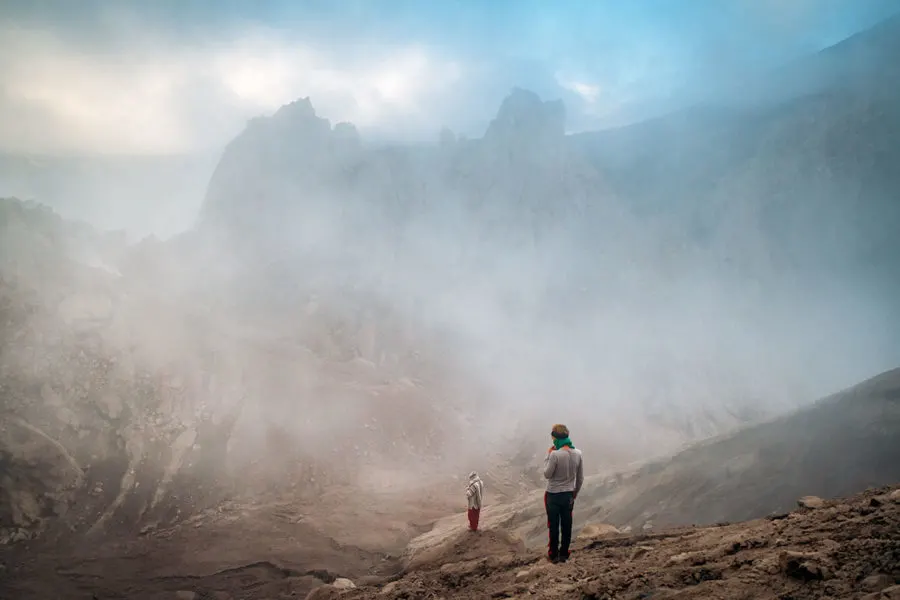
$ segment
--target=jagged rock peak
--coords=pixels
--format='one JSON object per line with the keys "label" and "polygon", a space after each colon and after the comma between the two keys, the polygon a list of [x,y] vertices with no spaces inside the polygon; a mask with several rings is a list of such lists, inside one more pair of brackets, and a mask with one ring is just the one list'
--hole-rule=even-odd
{"label": "jagged rock peak", "polygon": [[501,104],[497,116],[490,122],[485,138],[497,137],[506,138],[512,136],[518,137],[523,136],[530,138],[563,137],[565,133],[565,121],[566,115],[564,103],[560,100],[550,101],[543,101],[536,93],[520,88],[514,88]]}
{"label": "jagged rock peak", "polygon": [[317,115],[309,97],[305,97],[284,105],[278,109],[274,115],[274,118],[305,119],[315,118]]}
{"label": "jagged rock peak", "polygon": [[338,122],[332,127],[331,122],[326,118],[318,117],[309,96],[294,101],[279,108],[271,118],[265,120],[274,123],[280,128],[288,128],[294,130],[303,130],[309,133],[316,132],[326,135],[331,133],[334,139],[354,145],[358,145],[360,141],[359,133],[355,125],[349,122]]}
{"label": "jagged rock peak", "polygon": [[255,120],[267,131],[277,131],[279,136],[288,131],[293,134],[316,139],[329,136],[333,130],[330,121],[325,118],[318,117],[309,97],[306,97],[287,104],[278,109],[271,117],[265,117]]}

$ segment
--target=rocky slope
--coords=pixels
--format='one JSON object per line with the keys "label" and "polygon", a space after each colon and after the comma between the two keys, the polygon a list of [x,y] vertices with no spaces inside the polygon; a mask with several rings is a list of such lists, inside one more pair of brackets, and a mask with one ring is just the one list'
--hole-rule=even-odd
{"label": "rocky slope", "polygon": [[[465,399],[437,369],[428,370],[394,355],[377,366],[351,350],[339,315],[311,302],[301,314],[278,319],[279,327],[209,298],[203,278],[168,245],[149,241],[136,247],[127,246],[119,236],[99,234],[87,226],[69,223],[44,207],[3,200],[0,281],[0,465],[0,542],[20,542],[44,532],[50,541],[84,533],[99,538],[169,527],[229,500],[239,502],[291,498],[300,505],[333,488],[378,495],[388,488],[426,493],[424,488],[453,483],[430,475],[465,471],[466,451],[445,458],[447,440],[464,440]],[[408,526],[392,524],[383,532],[391,545],[413,533]],[[453,401],[432,401],[443,394]]]}
{"label": "rocky slope", "polygon": [[[196,500],[181,505],[183,518],[145,528],[138,537],[130,530],[109,530],[82,542],[72,536],[21,541],[0,551],[9,593],[18,598],[41,598],[64,589],[73,599],[101,593],[139,598],[268,598],[337,593],[325,585],[349,578],[362,586],[363,597],[443,597],[501,593],[553,597],[579,590],[600,597],[639,597],[657,587],[657,595],[687,586],[696,597],[730,597],[743,585],[749,598],[762,586],[773,585],[806,597],[855,597],[897,577],[896,521],[900,508],[883,515],[884,494],[867,493],[862,511],[856,501],[820,512],[828,519],[800,521],[807,513],[784,519],[799,498],[810,492],[827,497],[900,480],[900,372],[895,369],[791,415],[691,447],[669,459],[652,462],[631,471],[589,477],[576,506],[576,530],[585,542],[573,564],[550,571],[537,560],[547,534],[540,493],[506,487],[488,472],[488,504],[482,516],[484,532],[476,537],[465,532],[464,514],[438,518],[455,510],[452,488],[403,487],[387,472],[381,489],[374,470],[368,486],[331,481],[312,503],[304,501],[303,491],[276,494],[261,485],[205,511]],[[766,516],[768,521],[730,526],[721,523]],[[133,504],[141,496],[120,486],[120,494]],[[617,534],[608,545],[591,541],[610,532]],[[819,500],[803,500],[806,507],[833,506]],[[834,543],[857,539],[838,553]],[[666,531],[672,525],[692,525],[686,530]],[[734,562],[734,555],[744,552],[748,562]],[[56,457],[46,465],[32,464],[34,468],[54,468]],[[23,490],[18,480],[7,492]],[[190,476],[189,464],[176,472]],[[499,493],[520,498],[509,503]],[[837,526],[847,537],[834,538]],[[84,508],[70,510],[84,518]],[[407,543],[414,532],[428,530]],[[130,514],[119,509],[119,520]]]}
{"label": "rocky slope", "polygon": [[[792,414],[693,445],[671,457],[647,463],[633,470],[588,477],[575,508],[576,523],[603,522],[637,532],[663,527],[747,520],[790,509],[797,497],[809,494],[831,497],[847,495],[870,486],[883,486],[900,481],[900,368],[871,379]],[[481,516],[487,526],[510,530],[532,547],[544,545],[546,522],[540,490],[516,502],[491,504]],[[431,531],[413,540],[408,548],[412,555],[441,545],[464,526],[464,515],[456,515],[440,520]]]}
{"label": "rocky slope", "polygon": [[341,592],[325,587],[315,591],[309,598],[384,598],[542,598],[627,599],[660,598],[697,599],[773,598],[834,598],[880,600],[900,598],[900,487],[874,489],[846,499],[824,502],[814,497],[803,500],[807,506],[768,518],[730,525],[673,529],[631,535],[597,527],[602,533],[582,536],[576,543],[572,559],[564,565],[551,565],[536,552],[526,553],[513,541],[499,544],[493,531],[454,540],[442,552],[396,581]]}

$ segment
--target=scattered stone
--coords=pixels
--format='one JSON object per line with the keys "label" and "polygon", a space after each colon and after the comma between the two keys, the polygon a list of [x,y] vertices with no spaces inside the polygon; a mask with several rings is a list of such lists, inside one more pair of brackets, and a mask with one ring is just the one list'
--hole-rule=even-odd
{"label": "scattered stone", "polygon": [[705,552],[699,551],[694,552],[684,552],[673,556],[668,559],[667,564],[672,565],[690,564],[696,566],[702,565],[708,562],[709,558]]}
{"label": "scattered stone", "polygon": [[768,575],[774,575],[780,571],[779,561],[777,556],[769,555],[754,561],[753,566],[754,570],[755,570]]}
{"label": "scattered stone", "polygon": [[323,585],[314,589],[306,596],[306,600],[335,600],[340,597],[344,590],[336,588],[332,585]]}
{"label": "scattered stone", "polygon": [[825,538],[820,542],[825,548],[829,552],[835,552],[841,547],[840,543],[834,540],[829,538]]}
{"label": "scattered stone", "polygon": [[630,560],[634,561],[653,549],[653,546],[645,546],[641,545],[634,548],[630,555]]}
{"label": "scattered stone", "polygon": [[600,538],[619,534],[621,533],[619,529],[612,525],[604,523],[590,523],[582,528],[582,529],[575,539],[582,540],[598,539]]}
{"label": "scattered stone", "polygon": [[897,490],[893,490],[889,495],[888,493],[888,499],[892,500],[894,502],[900,503],[900,489],[895,489]]}
{"label": "scattered stone", "polygon": [[379,594],[386,595],[393,593],[399,585],[397,581],[395,581],[387,584],[382,587]]}
{"label": "scattered stone", "polygon": [[798,500],[798,504],[801,508],[814,509],[818,509],[823,507],[825,503],[823,499],[819,497],[815,496],[804,496]]}
{"label": "scattered stone", "polygon": [[332,585],[334,588],[343,590],[357,588],[353,581],[347,578],[337,578]]}
{"label": "scattered stone", "polygon": [[889,575],[878,573],[869,576],[863,579],[860,585],[864,591],[871,592],[879,592],[886,588],[888,588],[894,584],[894,579]]}
{"label": "scattered stone", "polygon": [[881,591],[868,594],[862,597],[861,600],[900,600],[900,585],[896,585],[882,589]]}
{"label": "scattered stone", "polygon": [[818,553],[806,553],[794,551],[783,551],[779,556],[779,560],[782,571],[789,577],[805,581],[822,580],[830,579],[831,573],[823,563],[822,558]]}
{"label": "scattered stone", "polygon": [[20,528],[11,528],[13,529],[0,530],[0,546],[12,544],[31,539],[31,535],[27,530]]}

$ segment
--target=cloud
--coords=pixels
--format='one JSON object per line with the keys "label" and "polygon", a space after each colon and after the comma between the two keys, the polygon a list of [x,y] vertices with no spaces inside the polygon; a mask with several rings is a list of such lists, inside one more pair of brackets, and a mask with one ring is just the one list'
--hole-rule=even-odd
{"label": "cloud", "polygon": [[557,75],[557,81],[561,87],[575,93],[585,102],[592,105],[596,103],[600,96],[600,86],[594,83],[590,83],[583,81],[573,79],[569,79],[561,75]]}
{"label": "cloud", "polygon": [[154,2],[86,0],[82,2],[8,0],[0,17],[0,150],[42,152],[174,152],[219,148],[241,129],[245,120],[307,95],[320,114],[334,121],[351,120],[368,136],[401,140],[435,139],[442,125],[468,135],[480,135],[511,87],[529,88],[547,99],[564,98],[571,129],[603,128],[654,116],[703,99],[731,78],[743,78],[748,69],[764,70],[820,48],[896,12],[895,0],[735,0],[712,3],[673,3],[668,0],[648,0],[642,3],[592,3],[578,8],[535,2],[476,2],[432,3],[352,1],[349,5],[324,2],[246,4],[161,0]]}
{"label": "cloud", "polygon": [[163,37],[118,51],[94,51],[66,40],[45,29],[25,29],[0,24],[3,53],[0,57],[0,143],[5,151],[52,152],[175,153],[219,146],[234,135],[248,118],[269,112],[300,97],[311,96],[320,114],[336,121],[349,120],[364,128],[389,128],[407,136],[426,127],[440,128],[428,118],[429,103],[458,83],[464,72],[461,64],[442,58],[422,45],[385,45],[345,50],[344,55],[290,40],[267,28],[250,28],[226,43],[210,41],[202,45],[170,44]]}

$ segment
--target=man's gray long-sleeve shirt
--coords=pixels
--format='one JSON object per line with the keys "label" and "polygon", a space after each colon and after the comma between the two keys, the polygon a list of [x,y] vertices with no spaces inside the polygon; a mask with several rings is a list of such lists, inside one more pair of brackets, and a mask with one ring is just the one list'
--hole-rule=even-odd
{"label": "man's gray long-sleeve shirt", "polygon": [[580,450],[566,447],[548,452],[544,464],[544,477],[548,480],[547,489],[548,493],[573,492],[577,496],[582,486],[584,478],[582,454]]}

